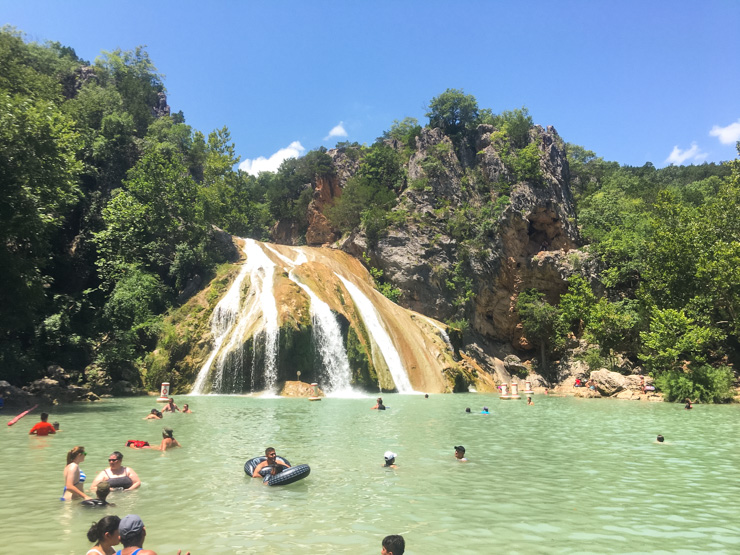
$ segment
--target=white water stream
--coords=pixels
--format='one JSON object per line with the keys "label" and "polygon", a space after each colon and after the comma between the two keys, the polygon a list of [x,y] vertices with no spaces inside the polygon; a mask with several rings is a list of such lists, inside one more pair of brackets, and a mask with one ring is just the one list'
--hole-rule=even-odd
{"label": "white water stream", "polygon": [[[192,391],[193,395],[203,393],[204,385],[216,356],[216,372],[213,379],[213,389],[219,391],[222,387],[228,356],[235,357],[230,367],[243,368],[243,338],[246,330],[261,313],[262,319],[262,328],[254,334],[254,354],[257,350],[257,336],[264,336],[264,370],[265,390],[274,393],[277,380],[277,364],[279,331],[277,306],[272,292],[273,286],[275,265],[254,240],[246,239],[244,249],[246,260],[239,274],[225,296],[218,304],[212,317],[212,327],[214,339],[214,347],[206,362],[200,370]],[[250,277],[250,289],[240,311],[240,298],[242,282],[248,273]],[[255,363],[257,359],[253,356],[252,365],[252,386],[256,373]],[[229,338],[227,345],[221,349],[225,337]]]}
{"label": "white water stream", "polygon": [[380,350],[399,393],[410,393],[414,392],[400,357],[394,345],[390,336],[382,324],[378,313],[371,300],[366,297],[358,287],[338,274],[335,274],[342,282],[350,294],[354,303],[360,312],[362,318],[370,334]]}

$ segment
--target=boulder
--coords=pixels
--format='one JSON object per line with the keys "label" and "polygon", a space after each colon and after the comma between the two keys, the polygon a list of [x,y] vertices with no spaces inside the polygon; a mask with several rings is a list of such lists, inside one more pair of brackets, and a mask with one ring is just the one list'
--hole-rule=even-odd
{"label": "boulder", "polygon": [[615,372],[603,368],[593,372],[591,372],[590,379],[594,381],[597,389],[602,396],[612,396],[622,391],[627,388],[627,377]]}
{"label": "boulder", "polygon": [[[315,396],[314,387],[310,384],[298,381],[286,381],[280,394],[281,396],[290,397],[304,397],[306,398]],[[318,397],[324,397],[325,395],[323,391],[319,388],[317,388],[318,392]]]}
{"label": "boulder", "polygon": [[8,382],[0,379],[0,397],[3,401],[5,405],[12,406],[26,406],[30,405],[33,398],[31,394],[20,388],[13,386]]}

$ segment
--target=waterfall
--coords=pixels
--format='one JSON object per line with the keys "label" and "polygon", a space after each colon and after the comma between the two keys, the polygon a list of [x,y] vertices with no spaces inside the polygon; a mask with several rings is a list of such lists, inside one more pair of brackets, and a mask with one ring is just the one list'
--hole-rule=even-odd
{"label": "waterfall", "polygon": [[309,296],[312,321],[313,338],[322,360],[328,381],[321,384],[326,394],[334,396],[345,396],[353,394],[350,383],[351,371],[348,358],[342,340],[342,333],[338,322],[329,305],[322,301],[309,287],[298,280],[292,270],[288,277],[294,282]]}
{"label": "waterfall", "polygon": [[447,333],[445,329],[438,324],[433,320],[425,316],[424,318],[434,327],[438,330],[438,334],[445,343],[449,351],[453,353],[455,352],[454,348]]}
{"label": "waterfall", "polygon": [[219,302],[216,306],[211,317],[211,330],[214,340],[214,346],[207,360],[199,372],[196,379],[191,392],[193,394],[202,394],[204,384],[214,360],[219,351],[221,345],[234,326],[239,309],[240,303],[240,292],[243,281],[246,276],[249,267],[244,263],[239,273],[224,297]]}
{"label": "waterfall", "polygon": [[[214,347],[206,362],[200,370],[192,391],[195,394],[202,393],[204,384],[215,360],[216,372],[213,378],[213,390],[223,390],[225,377],[224,370],[228,368],[232,370],[230,379],[236,381],[243,375],[244,362],[243,357],[243,342],[246,329],[262,314],[262,328],[253,334],[253,349],[255,354],[259,346],[257,341],[263,339],[265,389],[273,392],[277,382],[277,365],[279,330],[278,321],[278,313],[273,291],[275,265],[254,240],[246,239],[244,249],[246,260],[239,274],[227,293],[214,310],[211,323],[214,340]],[[250,277],[250,286],[247,298],[240,310],[240,302],[241,284],[248,273]],[[252,387],[255,383],[256,365],[257,357],[252,358]],[[244,384],[232,383],[230,389],[242,389]],[[221,348],[226,337],[230,337],[227,345]]]}
{"label": "waterfall", "polygon": [[381,323],[378,313],[371,300],[366,297],[358,287],[338,274],[335,274],[342,282],[350,294],[354,303],[357,307],[368,330],[381,352],[390,372],[396,387],[399,393],[411,393],[413,390],[400,357],[388,333]]}

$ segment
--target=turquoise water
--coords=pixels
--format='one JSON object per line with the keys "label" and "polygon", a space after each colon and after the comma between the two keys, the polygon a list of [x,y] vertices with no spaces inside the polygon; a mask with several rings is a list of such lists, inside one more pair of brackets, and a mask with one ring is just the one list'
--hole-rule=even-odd
{"label": "turquoise water", "polygon": [[[61,422],[62,433],[46,438],[28,437],[28,431],[38,418],[38,409],[11,428],[2,424],[0,458],[0,512],[2,553],[82,554],[91,546],[85,536],[90,523],[107,513],[59,501],[66,450],[83,444],[89,454],[82,466],[90,483],[113,449],[124,452],[124,463],[137,471],[144,485],[136,492],[111,494],[116,514],[139,513],[148,528],[147,547],[163,554],[189,549],[193,555],[216,553],[314,554],[333,553],[378,554],[382,537],[393,532],[406,536],[407,553],[735,553],[740,551],[739,406],[702,406],[686,412],[682,405],[535,396],[535,406],[479,394],[419,396],[383,395],[389,411],[369,411],[375,399],[267,399],[234,396],[178,397],[177,403],[190,402],[193,414],[166,414],[163,421],[141,420],[156,404],[152,398],[113,400],[56,409],[49,419]],[[309,463],[313,471],[307,479],[289,486],[270,488],[244,476],[243,463],[272,445],[293,464]],[[164,453],[124,449],[127,438],[159,442],[163,425],[171,426],[184,448]],[[398,452],[397,470],[382,469],[384,451]],[[453,457],[453,445],[465,445],[470,463],[460,464]],[[485,404],[491,408],[491,416],[477,414]],[[658,432],[666,437],[667,444],[654,443]],[[5,409],[1,423],[14,416]]]}

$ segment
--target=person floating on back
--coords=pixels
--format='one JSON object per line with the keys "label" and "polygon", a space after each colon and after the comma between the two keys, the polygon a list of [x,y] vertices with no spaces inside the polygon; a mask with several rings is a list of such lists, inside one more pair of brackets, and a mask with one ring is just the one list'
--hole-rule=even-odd
{"label": "person floating on back", "polygon": [[402,535],[388,535],[382,541],[382,546],[381,555],[403,555],[405,550],[405,541]]}
{"label": "person floating on back", "polygon": [[34,425],[29,432],[29,435],[46,436],[50,434],[55,434],[56,430],[52,424],[47,422],[49,414],[43,411],[40,416],[41,421]]}

